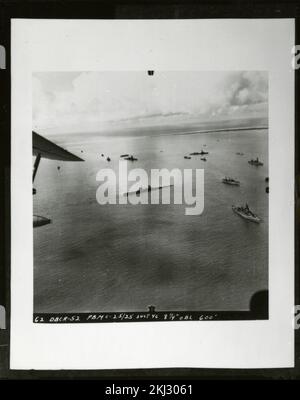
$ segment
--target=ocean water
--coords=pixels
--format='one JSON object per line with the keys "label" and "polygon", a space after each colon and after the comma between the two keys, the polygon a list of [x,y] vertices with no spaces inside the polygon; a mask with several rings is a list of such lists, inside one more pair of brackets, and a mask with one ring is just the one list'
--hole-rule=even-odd
{"label": "ocean water", "polygon": [[[86,312],[145,311],[149,305],[155,305],[157,310],[222,310],[227,311],[248,310],[250,298],[256,291],[268,288],[268,196],[265,191],[265,178],[268,174],[268,129],[216,132],[197,134],[166,134],[165,129],[157,127],[152,135],[131,135],[106,137],[86,134],[60,137],[60,143],[67,149],[83,158],[86,162],[64,162],[42,159],[34,185],[38,189],[34,199],[34,214],[52,218],[52,224],[34,229],[34,312]],[[143,168],[149,172],[152,168],[194,168],[204,168],[204,210],[201,215],[185,216],[185,205],[99,205],[96,200],[96,191],[100,184],[96,180],[96,173],[105,167],[118,171],[120,154],[131,153],[139,159],[136,163],[128,163],[128,168]],[[232,212],[231,205],[246,203],[263,219],[261,225],[246,221]],[[202,149],[208,151],[207,162],[201,161],[198,155],[187,161],[183,156]],[[225,185],[221,180],[226,174],[241,181],[240,187]],[[248,160],[258,156],[265,164],[261,167],[248,165]],[[101,152],[112,159],[110,164],[101,156]],[[242,157],[235,152],[244,152]]]}

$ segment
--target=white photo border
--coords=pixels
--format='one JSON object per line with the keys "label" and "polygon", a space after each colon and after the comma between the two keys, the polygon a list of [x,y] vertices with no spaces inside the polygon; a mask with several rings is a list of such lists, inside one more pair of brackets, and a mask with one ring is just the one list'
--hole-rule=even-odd
{"label": "white photo border", "polygon": [[[294,302],[294,73],[291,63],[295,34],[294,19],[151,20],[74,20],[12,19],[12,126],[11,155],[11,337],[10,368],[15,369],[96,369],[198,367],[205,368],[265,368],[294,367],[293,307]],[[202,71],[224,70],[233,71],[269,71],[269,174],[271,185],[269,197],[269,320],[258,321],[159,322],[110,324],[33,324],[33,244],[32,211],[32,122],[31,80],[33,71],[102,71],[127,70]]]}

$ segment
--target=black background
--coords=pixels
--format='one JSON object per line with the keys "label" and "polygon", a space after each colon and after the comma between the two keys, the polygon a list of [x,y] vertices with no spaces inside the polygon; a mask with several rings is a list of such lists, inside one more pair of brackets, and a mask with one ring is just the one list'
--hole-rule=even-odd
{"label": "black background", "polygon": [[[186,368],[162,369],[67,371],[9,371],[9,320],[10,298],[10,83],[10,18],[17,18],[116,19],[183,19],[206,18],[296,18],[296,33],[295,44],[300,44],[300,6],[297,1],[207,1],[144,1],[60,0],[38,0],[34,1],[18,0],[12,1],[0,0],[0,44],[6,48],[6,70],[0,70],[0,225],[0,304],[6,305],[7,317],[7,330],[0,330],[0,379],[4,380],[19,379],[114,379],[125,379],[170,380],[187,379],[195,380],[208,379],[300,379],[300,338],[299,329],[295,331],[296,350],[295,357],[296,368],[284,369],[254,369],[250,370],[214,369],[190,369]],[[296,236],[295,247],[296,265],[295,288],[295,304],[300,304],[299,291],[299,223],[300,219],[299,192],[300,177],[299,172],[299,131],[300,115],[298,111],[299,107],[299,71],[295,70],[296,95],[295,134],[296,144],[295,161],[296,169],[295,173],[296,181],[296,213],[295,228]]]}

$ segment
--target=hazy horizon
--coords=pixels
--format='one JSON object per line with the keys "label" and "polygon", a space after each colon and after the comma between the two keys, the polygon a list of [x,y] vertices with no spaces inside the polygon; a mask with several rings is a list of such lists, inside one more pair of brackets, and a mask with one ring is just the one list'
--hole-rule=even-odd
{"label": "hazy horizon", "polygon": [[112,132],[116,130],[137,129],[156,127],[165,127],[207,124],[218,124],[224,121],[242,121],[246,119],[258,118],[267,119],[268,113],[268,77],[266,72],[244,71],[222,72],[218,71],[206,72],[202,71],[180,72],[155,72],[153,76],[149,76],[146,71],[117,72],[41,72],[33,74],[33,129],[47,135],[67,134],[96,132],[100,134]]}
{"label": "hazy horizon", "polygon": [[246,128],[252,129],[257,128],[268,128],[268,118],[266,117],[261,118],[254,117],[250,118],[239,118],[226,120],[200,121],[202,122],[189,121],[171,124],[156,124],[128,126],[124,125],[120,125],[110,126],[108,129],[100,130],[95,129],[89,130],[68,131],[55,129],[55,130],[44,129],[40,130],[36,130],[36,132],[45,136],[49,136],[54,139],[59,140],[60,138],[75,137],[109,137],[125,137],[146,136],[151,135],[155,136],[160,135],[178,135],[191,134],[199,131],[199,134],[204,133],[214,132],[231,129],[236,130],[240,128],[242,132]]}

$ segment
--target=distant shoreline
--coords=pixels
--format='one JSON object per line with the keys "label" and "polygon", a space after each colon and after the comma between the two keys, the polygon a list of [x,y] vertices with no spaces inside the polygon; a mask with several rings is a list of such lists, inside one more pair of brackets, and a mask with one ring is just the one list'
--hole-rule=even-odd
{"label": "distant shoreline", "polygon": [[225,128],[217,129],[194,131],[188,132],[174,133],[171,135],[187,135],[205,133],[226,132],[231,131],[235,131],[254,130],[263,130],[268,129],[268,126],[263,126],[258,127],[248,127],[230,128]]}
{"label": "distant shoreline", "polygon": [[[170,132],[163,132],[157,133],[157,132],[149,134],[138,134],[134,135],[114,134],[99,135],[99,133],[95,132],[91,133],[87,133],[83,136],[89,137],[87,136],[92,136],[98,138],[124,138],[122,139],[131,138],[140,138],[151,137],[169,136],[188,135],[192,135],[209,133],[228,132],[242,131],[253,130],[264,130],[268,129],[268,126],[257,126],[253,127],[232,127],[212,129],[198,130],[194,131],[174,132],[168,131]],[[61,140],[62,138],[66,138],[66,134],[57,134],[55,135],[51,135],[52,139],[56,139],[57,143],[65,142],[65,140]],[[77,137],[83,133],[75,133],[73,134],[67,134],[68,138],[73,137],[73,138]]]}

